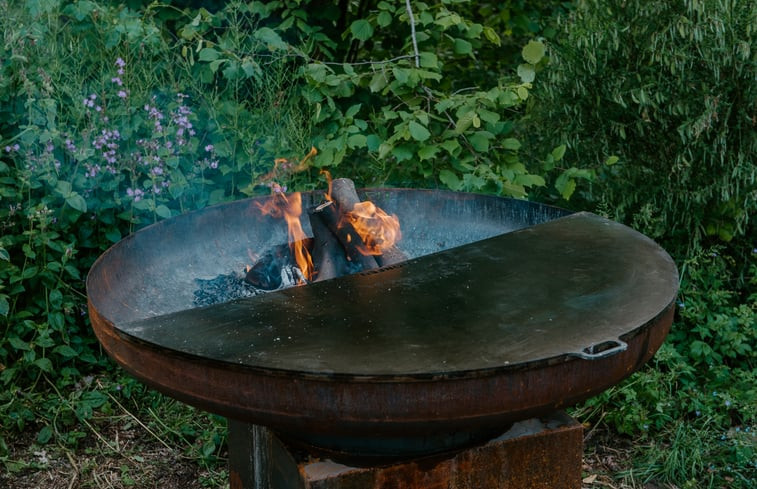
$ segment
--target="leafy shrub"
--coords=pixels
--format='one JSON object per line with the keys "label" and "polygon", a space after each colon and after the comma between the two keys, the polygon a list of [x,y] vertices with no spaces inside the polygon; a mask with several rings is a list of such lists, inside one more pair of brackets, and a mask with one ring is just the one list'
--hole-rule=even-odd
{"label": "leafy shrub", "polygon": [[593,168],[597,173],[596,184],[581,191],[587,205],[601,205],[619,219],[633,224],[654,238],[672,238],[689,247],[708,237],[728,241],[735,236],[749,236],[750,217],[757,206],[757,168],[753,156],[757,151],[757,87],[755,83],[757,3],[747,1],[691,0],[673,1],[612,1],[581,0],[568,18],[563,19],[561,32],[550,46],[549,80],[535,93],[540,103],[534,106],[533,125],[528,133],[537,137],[556,135],[568,145],[569,162]]}
{"label": "leafy shrub", "polygon": [[[177,59],[163,18],[151,10],[139,13],[122,7],[86,2],[46,1],[10,5],[4,1],[2,60],[0,67],[0,223],[0,383],[0,427],[4,430],[25,429],[29,423],[58,419],[62,398],[55,389],[76,387],[82,377],[107,365],[87,322],[83,279],[92,262],[105,248],[138,227],[155,220],[237,196],[266,162],[251,162],[238,148],[264,146],[254,123],[246,120],[245,131],[232,132],[242,125],[243,116],[252,112],[286,121],[290,116],[286,102],[273,111],[271,100],[260,97],[242,103],[247,92],[232,87],[223,92],[205,90],[188,77],[178,83],[184,66],[181,58]],[[271,71],[254,82],[273,91],[281,86],[276,63]],[[77,398],[67,425],[93,411]],[[275,136],[275,127],[262,125],[266,135]],[[270,144],[271,151],[286,150],[284,145]],[[218,113],[233,113],[237,119],[224,118]]]}
{"label": "leafy shrub", "polygon": [[[523,77],[517,81],[514,71],[509,78],[478,68],[491,58],[477,60],[476,54],[501,43],[499,35],[492,29],[470,19],[467,7],[449,3],[412,5],[366,2],[327,14],[332,4],[315,10],[297,2],[267,3],[253,2],[245,6],[237,5],[234,15],[241,15],[267,50],[264,56],[286,56],[302,78],[292,86],[311,113],[311,142],[319,151],[313,165],[349,175],[362,183],[438,186],[440,182],[454,189],[494,192],[506,195],[525,196],[529,188],[544,184],[541,175],[530,173],[517,156],[521,143],[513,137],[514,116],[527,98],[535,70],[543,55],[543,44],[533,41],[524,50]],[[200,78],[228,83],[260,72],[259,60],[246,44],[228,41],[229,33],[219,35],[215,25],[225,15],[228,23],[233,11],[227,8],[213,15],[199,15],[194,22],[179,29],[184,51]],[[198,50],[196,65],[190,46]]]}

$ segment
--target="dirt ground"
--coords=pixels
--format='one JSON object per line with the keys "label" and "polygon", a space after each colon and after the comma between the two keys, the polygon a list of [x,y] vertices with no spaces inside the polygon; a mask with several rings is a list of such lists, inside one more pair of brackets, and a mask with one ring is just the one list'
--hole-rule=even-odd
{"label": "dirt ground", "polygon": [[92,435],[81,441],[76,451],[51,445],[41,447],[34,443],[33,438],[12,440],[9,444],[11,465],[11,471],[0,473],[0,489],[164,489],[192,489],[223,488],[227,478],[223,464],[213,469],[202,468],[195,460],[187,458],[177,449],[165,446],[149,434],[132,429],[126,429],[111,426],[101,432],[101,438]]}
{"label": "dirt ground", "polygon": [[[185,456],[178,450],[164,445],[139,428],[125,429],[117,424],[100,431],[100,436],[91,435],[82,441],[75,451],[49,445],[40,447],[34,443],[33,437],[10,440],[11,460],[18,464],[12,472],[0,473],[0,488],[5,489],[181,489],[228,489],[228,476],[222,461],[217,467],[205,468]],[[608,437],[606,433],[590,431],[585,442],[583,473],[583,489],[678,489],[671,485],[641,484],[624,482],[612,475],[628,470],[630,466],[631,443],[627,440]]]}

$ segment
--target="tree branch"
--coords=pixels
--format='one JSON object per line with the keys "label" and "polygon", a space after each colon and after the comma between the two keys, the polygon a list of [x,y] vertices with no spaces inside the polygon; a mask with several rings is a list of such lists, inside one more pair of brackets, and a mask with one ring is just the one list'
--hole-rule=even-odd
{"label": "tree branch", "polygon": [[416,68],[420,67],[419,53],[416,34],[415,25],[415,21],[414,16],[411,5],[410,0],[406,0],[406,8],[409,18],[411,30],[411,37],[413,46],[415,61]]}

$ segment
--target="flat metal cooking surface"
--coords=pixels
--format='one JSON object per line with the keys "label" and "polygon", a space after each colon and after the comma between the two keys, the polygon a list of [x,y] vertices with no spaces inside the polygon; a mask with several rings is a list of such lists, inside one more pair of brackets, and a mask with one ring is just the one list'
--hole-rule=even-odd
{"label": "flat metal cooking surface", "polygon": [[592,214],[580,213],[408,261],[402,265],[202,308],[191,309],[116,325],[120,331],[147,343],[194,356],[266,370],[296,371],[313,375],[389,376],[459,374],[476,370],[504,368],[581,352],[588,347],[617,340],[654,318],[674,300],[677,283],[676,267],[664,251],[649,239],[627,227]]}

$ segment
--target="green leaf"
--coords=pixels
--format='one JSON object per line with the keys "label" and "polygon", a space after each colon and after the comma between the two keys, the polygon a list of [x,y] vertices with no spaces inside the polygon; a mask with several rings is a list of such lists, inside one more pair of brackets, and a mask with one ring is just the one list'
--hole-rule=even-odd
{"label": "green leaf", "polygon": [[369,151],[374,152],[378,151],[380,145],[382,141],[380,137],[374,134],[372,134],[367,136],[366,141],[366,145]]}
{"label": "green leaf", "polygon": [[72,186],[70,182],[64,181],[59,181],[58,180],[55,191],[65,198],[67,198],[72,192]]}
{"label": "green leaf", "polygon": [[493,28],[489,26],[485,26],[483,29],[483,33],[487,40],[496,45],[499,46],[501,45],[501,40],[499,35]]}
{"label": "green leaf", "polygon": [[1,247],[0,248],[0,260],[9,261],[10,261],[9,253],[8,252],[5,248]]}
{"label": "green leaf", "polygon": [[534,81],[535,77],[535,71],[533,65],[529,64],[520,64],[517,69],[517,73],[523,83],[530,83]]}
{"label": "green leaf", "polygon": [[435,145],[429,145],[423,146],[418,150],[418,155],[421,161],[427,160],[433,158],[439,150],[439,147]]}
{"label": "green leaf", "polygon": [[409,126],[409,130],[412,137],[416,140],[422,142],[426,140],[430,137],[430,133],[427,128],[415,121],[410,121]]}
{"label": "green leaf", "polygon": [[106,232],[105,235],[106,239],[112,243],[115,243],[121,240],[122,236],[118,228],[112,228]]}
{"label": "green leaf", "polygon": [[49,373],[53,372],[53,365],[51,361],[47,358],[39,358],[32,363],[44,372]]}
{"label": "green leaf", "polygon": [[10,336],[8,339],[9,344],[17,351],[30,351],[31,349],[28,343],[22,340],[16,336]]}
{"label": "green leaf", "polygon": [[528,187],[535,186],[545,186],[545,180],[541,176],[537,175],[527,174],[522,175],[518,175],[513,183]]}
{"label": "green leaf", "polygon": [[452,190],[460,190],[462,186],[462,182],[455,173],[445,169],[440,171],[439,176],[440,181],[446,185]]}
{"label": "green leaf", "polygon": [[435,53],[425,52],[421,52],[419,56],[420,58],[420,66],[424,68],[438,68],[439,64],[438,62],[438,58]]}
{"label": "green leaf", "polygon": [[3,316],[7,317],[9,310],[9,304],[7,300],[7,296],[3,295],[0,295],[0,315]]}
{"label": "green leaf", "polygon": [[468,41],[460,38],[456,38],[454,42],[454,46],[453,48],[455,53],[463,55],[472,53],[472,44]]}
{"label": "green leaf", "polygon": [[361,103],[350,106],[345,113],[345,118],[353,118],[359,111],[362,105]]}
{"label": "green leaf", "polygon": [[612,155],[605,160],[605,165],[610,166],[614,165],[615,164],[619,161],[619,157],[614,155]]}
{"label": "green leaf", "polygon": [[566,151],[566,145],[564,144],[553,149],[553,150],[550,155],[554,158],[554,161],[560,161],[563,157]]}
{"label": "green leaf", "polygon": [[455,131],[460,134],[466,131],[473,123],[473,121],[477,116],[476,112],[471,110],[460,117],[456,123]]}
{"label": "green leaf", "polygon": [[213,73],[216,73],[221,65],[227,62],[229,60],[223,59],[218,59],[211,61],[209,65],[210,69]]}
{"label": "green leaf", "polygon": [[272,29],[267,27],[263,27],[255,30],[254,33],[254,37],[265,43],[267,47],[270,51],[279,50],[279,49],[284,50],[288,48],[287,43],[283,41],[279,34]]}
{"label": "green leaf", "polygon": [[555,188],[559,191],[561,195],[565,200],[569,200],[576,188],[576,183],[574,179],[570,177],[569,171],[565,171],[559,176],[555,182]]}
{"label": "green leaf", "polygon": [[470,136],[469,140],[473,148],[477,151],[481,152],[485,152],[489,150],[489,139],[483,131],[479,131]]}
{"label": "green leaf", "polygon": [[73,358],[78,356],[78,352],[71,347],[67,345],[61,345],[54,348],[53,352],[62,356],[66,358]]}
{"label": "green leaf", "polygon": [[545,45],[541,42],[532,40],[522,49],[522,55],[524,60],[529,63],[533,65],[539,63],[546,53],[546,49]]}
{"label": "green leaf", "polygon": [[199,53],[198,58],[200,61],[204,61],[208,62],[216,60],[220,57],[220,53],[216,50],[212,48],[203,48]]}
{"label": "green leaf", "polygon": [[406,145],[401,145],[397,147],[393,148],[391,152],[393,156],[395,156],[398,162],[399,162],[411,159],[413,155],[413,147],[410,145],[404,144]]}
{"label": "green leaf", "polygon": [[348,147],[353,148],[362,148],[366,146],[367,141],[367,137],[362,134],[353,134],[347,138],[347,143]]}
{"label": "green leaf", "polygon": [[441,143],[439,146],[447,151],[449,154],[454,156],[455,151],[457,151],[460,147],[459,142],[455,139],[448,139]]}
{"label": "green leaf", "polygon": [[369,84],[369,89],[374,93],[378,92],[385,88],[388,82],[386,75],[382,71],[378,71],[372,78]]}
{"label": "green leaf", "polygon": [[355,38],[362,41],[365,41],[371,38],[374,32],[370,22],[364,19],[360,19],[352,23],[350,27],[350,31]]}
{"label": "green leaf", "polygon": [[52,437],[53,431],[50,426],[45,425],[39,432],[37,436],[36,441],[41,444],[46,444]]}
{"label": "green leaf", "polygon": [[87,211],[87,205],[85,200],[82,196],[75,192],[71,192],[65,199],[66,203],[71,207],[79,212],[84,213]]}
{"label": "green leaf", "polygon": [[37,266],[30,266],[26,268],[25,268],[22,273],[21,278],[25,280],[28,279],[35,277],[38,273],[39,269]]}
{"label": "green leaf", "polygon": [[161,204],[156,207],[155,211],[158,216],[162,218],[167,218],[171,217],[171,213],[170,209],[166,206]]}
{"label": "green leaf", "polygon": [[502,147],[505,149],[516,151],[520,149],[521,145],[521,144],[517,139],[513,138],[508,138],[502,141]]}
{"label": "green leaf", "polygon": [[378,14],[377,19],[377,24],[381,27],[385,27],[391,24],[392,18],[391,14],[386,11],[382,11]]}

